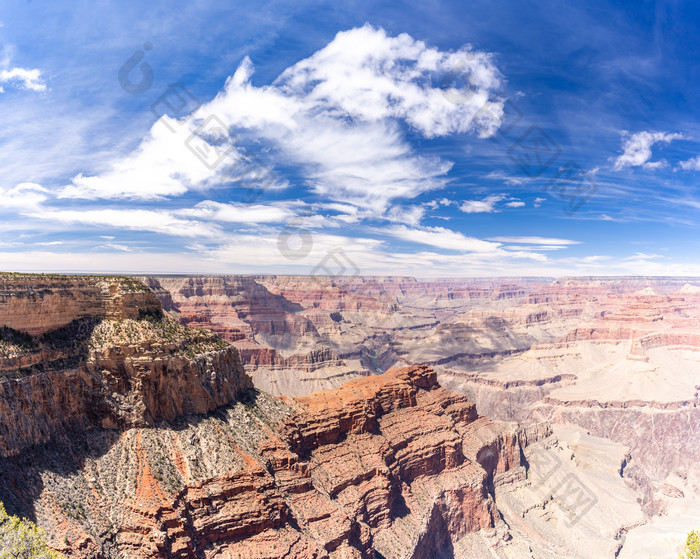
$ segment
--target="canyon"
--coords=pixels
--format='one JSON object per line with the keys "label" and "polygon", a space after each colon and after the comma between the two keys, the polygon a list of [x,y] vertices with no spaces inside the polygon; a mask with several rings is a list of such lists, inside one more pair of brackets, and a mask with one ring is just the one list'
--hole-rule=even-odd
{"label": "canyon", "polygon": [[700,522],[700,280],[696,278],[495,278],[423,280],[394,277],[265,276],[156,276],[135,278],[1,274],[0,287],[0,499],[10,511],[31,518],[47,531],[51,546],[67,557],[373,558],[402,559],[470,557],[527,558],[676,557],[686,533]]}
{"label": "canyon", "polygon": [[[544,422],[563,426],[558,435],[561,445],[580,447],[585,440],[592,454],[599,444],[619,445],[628,457],[625,467],[643,519],[635,512],[607,538],[611,556],[676,557],[671,542],[679,541],[700,519],[698,484],[700,477],[700,282],[699,278],[664,277],[492,278],[423,280],[397,277],[321,276],[216,276],[143,278],[184,322],[204,321],[239,349],[242,362],[257,388],[276,395],[301,396],[317,391],[337,388],[345,382],[398,367],[422,364],[435,369],[440,385],[467,396],[489,418],[528,426]],[[563,539],[572,530],[563,525],[555,537]],[[225,329],[236,328],[236,337]]]}

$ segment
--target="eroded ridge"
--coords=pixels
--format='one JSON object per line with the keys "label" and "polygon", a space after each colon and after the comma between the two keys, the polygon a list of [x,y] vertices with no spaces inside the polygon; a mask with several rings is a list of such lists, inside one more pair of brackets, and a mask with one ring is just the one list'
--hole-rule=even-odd
{"label": "eroded ridge", "polygon": [[501,521],[493,497],[494,478],[508,471],[522,471],[521,431],[511,424],[499,424],[478,415],[473,403],[438,386],[435,372],[426,367],[411,367],[353,381],[334,391],[325,391],[296,399],[279,399],[251,390],[239,401],[206,416],[189,416],[151,428],[136,427],[123,431],[96,429],[71,437],[65,445],[56,444],[4,462],[2,497],[18,508],[30,501],[14,488],[29,484],[38,489],[30,505],[40,523],[56,535],[52,545],[70,557],[245,557],[249,558],[314,557],[352,557],[421,558],[431,546],[448,544],[473,531],[493,531]]}
{"label": "eroded ridge", "polygon": [[183,414],[205,413],[234,400],[239,392],[252,386],[242,368],[235,349],[209,331],[187,328],[163,312],[160,301],[141,283],[130,278],[107,278],[8,274],[0,276],[0,407],[0,457],[15,455],[33,445],[46,442],[67,430],[81,430],[96,427],[130,427],[150,425],[161,419],[173,419]]}

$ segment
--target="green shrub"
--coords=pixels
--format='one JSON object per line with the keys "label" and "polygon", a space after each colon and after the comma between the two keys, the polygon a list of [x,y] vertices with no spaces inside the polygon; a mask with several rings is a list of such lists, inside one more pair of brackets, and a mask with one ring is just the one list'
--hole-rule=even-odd
{"label": "green shrub", "polygon": [[31,521],[14,516],[8,515],[2,503],[0,503],[0,559],[61,559],[60,555],[49,548],[44,539],[44,532]]}
{"label": "green shrub", "polygon": [[680,555],[680,559],[700,559],[700,531],[693,530],[688,534],[687,538],[683,553]]}

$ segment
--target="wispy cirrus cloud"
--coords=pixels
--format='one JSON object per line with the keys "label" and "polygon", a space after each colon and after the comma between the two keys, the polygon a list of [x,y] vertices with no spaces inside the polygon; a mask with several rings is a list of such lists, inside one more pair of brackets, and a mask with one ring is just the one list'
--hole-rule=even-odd
{"label": "wispy cirrus cloud", "polygon": [[25,213],[28,217],[67,224],[117,228],[138,231],[147,231],[180,237],[190,237],[221,238],[223,234],[220,228],[215,225],[200,221],[183,219],[176,217],[165,211],[161,211],[138,209],[102,209],[80,210],[61,210],[41,208]]}
{"label": "wispy cirrus cloud", "polygon": [[5,209],[10,209],[19,210],[37,207],[48,199],[51,194],[49,190],[36,183],[22,183],[12,188],[4,189],[0,188],[0,212]]}
{"label": "wispy cirrus cloud", "polygon": [[463,253],[470,258],[500,260],[505,262],[510,259],[526,259],[542,261],[546,261],[546,256],[520,247],[514,247],[508,250],[499,242],[493,242],[467,236],[460,232],[441,227],[419,227],[393,226],[382,230],[381,232],[405,241],[431,246],[435,248]]}
{"label": "wispy cirrus cloud", "polygon": [[485,178],[502,181],[506,184],[512,186],[522,185],[527,182],[526,178],[507,175],[501,171],[492,171],[485,176]]}
{"label": "wispy cirrus cloud", "polygon": [[403,240],[432,246],[439,248],[464,252],[490,252],[496,250],[500,247],[500,243],[489,242],[479,239],[465,236],[464,234],[441,227],[434,227],[412,228],[404,226],[393,226],[381,230],[384,233]]}
{"label": "wispy cirrus cloud", "polygon": [[211,201],[204,201],[197,204],[192,209],[183,209],[173,212],[178,216],[195,218],[203,220],[231,223],[253,224],[264,223],[282,223],[296,214],[288,208],[277,205],[233,203],[222,203]]}
{"label": "wispy cirrus cloud", "polygon": [[497,242],[508,243],[514,243],[542,245],[573,245],[580,244],[580,241],[566,239],[545,237],[533,236],[497,236],[495,237],[489,237],[488,240]]}

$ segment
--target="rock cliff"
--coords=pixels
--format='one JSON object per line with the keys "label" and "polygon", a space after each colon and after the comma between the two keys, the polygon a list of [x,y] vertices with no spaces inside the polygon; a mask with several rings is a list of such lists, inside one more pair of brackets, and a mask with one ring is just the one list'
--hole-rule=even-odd
{"label": "rock cliff", "polygon": [[494,477],[514,470],[524,476],[521,440],[525,433],[513,424],[499,424],[478,415],[473,403],[438,386],[435,372],[425,367],[411,367],[348,383],[339,389],[295,399],[276,399],[256,391],[248,391],[240,402],[221,408],[210,416],[185,416],[173,422],[160,422],[157,429],[136,427],[119,434],[115,430],[92,429],[0,462],[0,496],[12,509],[30,513],[54,535],[52,545],[70,557],[119,557],[158,558],[240,557],[277,559],[284,557],[343,557],[401,559],[429,557],[437,541],[448,546],[470,533],[506,531],[493,498]]}
{"label": "rock cliff", "polygon": [[235,349],[209,332],[187,328],[162,313],[160,302],[144,285],[129,278],[102,278],[27,276],[2,276],[4,294],[0,301],[0,401],[0,456],[15,455],[27,447],[47,441],[64,431],[97,427],[130,427],[150,425],[161,419],[173,419],[182,414],[205,413],[234,400],[237,394],[251,385],[241,367]]}
{"label": "rock cliff", "polygon": [[[3,319],[0,370],[0,499],[10,510],[35,519],[51,536],[51,544],[68,558],[341,557],[403,559],[428,557],[436,545],[448,546],[474,532],[506,533],[494,500],[495,478],[509,471],[524,473],[522,449],[526,435],[514,424],[499,424],[478,415],[474,403],[439,386],[435,371],[421,365],[355,380],[337,389],[297,398],[274,398],[253,388],[239,361],[236,349],[209,331],[189,327],[163,312],[163,305],[183,322],[215,327],[232,307],[242,324],[221,326],[221,331],[235,339],[242,331],[251,345],[259,334],[284,345],[290,336],[318,336],[310,320],[295,316],[295,305],[245,281],[183,280],[175,290],[173,280],[153,284],[159,298],[137,281],[126,278],[5,276],[0,315]],[[313,371],[330,363],[343,363],[328,346],[301,353],[270,352],[268,367]],[[227,300],[217,312],[209,309],[211,298]]]}
{"label": "rock cliff", "polygon": [[33,335],[38,335],[64,327],[76,320],[89,317],[94,318],[123,319],[128,318],[137,319],[145,314],[157,311],[162,307],[159,301],[141,282],[131,278],[99,276],[72,276],[0,273],[0,324]]}

